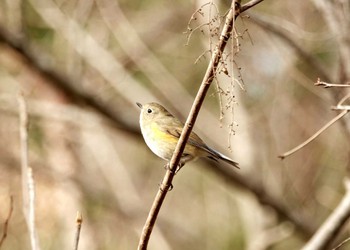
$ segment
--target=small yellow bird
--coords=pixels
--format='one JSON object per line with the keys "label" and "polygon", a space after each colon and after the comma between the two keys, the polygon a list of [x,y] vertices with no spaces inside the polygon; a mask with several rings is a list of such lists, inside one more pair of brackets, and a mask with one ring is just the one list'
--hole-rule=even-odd
{"label": "small yellow bird", "polygon": [[[162,158],[168,161],[170,161],[178,141],[183,129],[184,124],[166,110],[164,107],[157,103],[152,103],[144,104],[136,103],[141,110],[140,121],[141,132],[146,143],[153,153]],[[191,132],[180,161],[180,166],[177,168],[176,173],[186,163],[199,157],[207,157],[216,161],[219,159],[239,169],[237,161],[236,163],[228,157],[207,146],[199,136],[195,133]]]}

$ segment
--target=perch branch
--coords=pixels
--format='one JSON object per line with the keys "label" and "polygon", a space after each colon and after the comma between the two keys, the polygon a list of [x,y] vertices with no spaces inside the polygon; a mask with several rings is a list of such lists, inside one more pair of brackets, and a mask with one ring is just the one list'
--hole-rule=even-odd
{"label": "perch branch", "polygon": [[226,45],[231,35],[232,28],[234,24],[234,20],[240,13],[240,1],[232,1],[231,8],[227,16],[221,33],[219,42],[214,52],[210,61],[205,75],[199,89],[180,137],[172,157],[169,163],[169,167],[164,177],[154,201],[145,224],[140,239],[138,249],[143,250],[147,249],[148,242],[154,225],[163,202],[169,189],[172,185],[172,181],[174,177],[176,169],[179,164],[181,156],[184,150],[186,143],[199,112],[207,92],[215,76],[217,68]]}

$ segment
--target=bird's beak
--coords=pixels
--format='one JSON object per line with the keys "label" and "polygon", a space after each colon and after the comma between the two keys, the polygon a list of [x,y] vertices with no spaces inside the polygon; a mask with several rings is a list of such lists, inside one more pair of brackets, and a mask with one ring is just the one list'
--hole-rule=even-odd
{"label": "bird's beak", "polygon": [[136,101],[137,106],[141,109],[142,109],[142,104],[141,104],[137,102]]}

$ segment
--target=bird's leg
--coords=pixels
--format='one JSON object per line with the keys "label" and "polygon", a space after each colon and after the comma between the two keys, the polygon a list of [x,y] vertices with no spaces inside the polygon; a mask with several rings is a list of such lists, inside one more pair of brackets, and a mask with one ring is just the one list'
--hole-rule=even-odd
{"label": "bird's leg", "polygon": [[[181,168],[185,165],[185,163],[194,159],[194,157],[192,155],[188,154],[183,154],[180,160],[180,162],[177,167],[175,171],[175,172],[172,173],[177,174]],[[169,162],[163,167],[167,170],[170,170],[171,172],[170,166],[170,162]]]}
{"label": "bird's leg", "polygon": [[167,162],[164,166],[164,169],[171,171],[174,175],[175,174],[177,173],[176,169],[175,171],[171,170],[169,161],[168,164]]}
{"label": "bird's leg", "polygon": [[177,174],[181,168],[186,164],[184,163],[182,163],[180,162],[175,171],[175,174]]}
{"label": "bird's leg", "polygon": [[180,160],[180,162],[176,169],[175,174],[184,166],[186,162],[193,160],[195,158],[192,155],[188,154],[183,154]]}
{"label": "bird's leg", "polygon": [[179,164],[176,169],[177,170],[173,171],[170,169],[169,163],[168,163],[164,165],[164,169],[168,170],[175,174],[177,174],[180,169],[186,164],[184,163],[179,163]]}

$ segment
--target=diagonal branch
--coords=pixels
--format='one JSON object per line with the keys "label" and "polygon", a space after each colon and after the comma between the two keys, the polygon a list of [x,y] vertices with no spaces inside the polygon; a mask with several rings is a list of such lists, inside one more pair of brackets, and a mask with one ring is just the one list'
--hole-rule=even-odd
{"label": "diagonal branch", "polygon": [[341,202],[333,212],[327,219],[310,240],[301,250],[322,250],[329,249],[329,247],[344,225],[350,216],[350,180],[345,178],[345,183],[346,193]]}
{"label": "diagonal branch", "polygon": [[[221,32],[220,39],[213,53],[206,72],[199,89],[187,119],[173,155],[169,163],[169,168],[166,173],[161,184],[150,211],[142,232],[139,243],[138,249],[141,250],[147,249],[148,242],[161,207],[168,191],[172,184],[176,169],[180,161],[181,156],[184,150],[186,143],[191,132],[207,92],[213,80],[214,80],[219,63],[227,43],[229,41],[234,24],[234,21],[241,12],[240,0],[234,0],[226,17],[225,23]],[[247,7],[246,10],[250,8],[251,7]]]}
{"label": "diagonal branch", "polygon": [[82,215],[79,210],[77,213],[76,220],[76,231],[74,245],[74,250],[78,250],[79,240],[80,240],[81,226],[82,228],[83,219]]}
{"label": "diagonal branch", "polygon": [[35,189],[34,180],[33,176],[32,169],[29,165],[28,160],[28,119],[27,106],[23,96],[20,94],[18,95],[19,113],[20,147],[21,147],[21,165],[22,179],[23,211],[25,219],[27,224],[32,250],[40,250],[40,244],[39,246],[37,231],[35,225]]}
{"label": "diagonal branch", "polygon": [[278,156],[280,158],[283,160],[285,158],[293,154],[301,149],[311,142],[327,129],[337,121],[347,114],[350,111],[348,110],[344,110],[344,111],[340,113],[330,121],[326,124],[313,135],[310,137],[305,141],[299,145],[292,149]]}
{"label": "diagonal branch", "polygon": [[243,5],[242,6],[240,10],[241,13],[247,10],[263,1],[264,0],[253,0]]}

